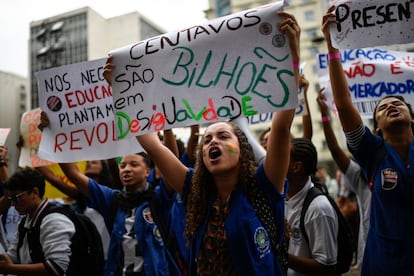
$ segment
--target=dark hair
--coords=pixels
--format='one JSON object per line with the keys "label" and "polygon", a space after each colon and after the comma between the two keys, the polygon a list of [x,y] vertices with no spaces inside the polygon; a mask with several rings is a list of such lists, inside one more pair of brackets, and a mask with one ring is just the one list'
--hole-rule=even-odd
{"label": "dark hair", "polygon": [[143,159],[145,163],[148,168],[153,168],[154,166],[153,162],[149,155],[145,152],[138,152],[140,153],[135,153],[138,155],[142,157],[143,157]]}
{"label": "dark hair", "polygon": [[[113,183],[113,178],[106,160],[97,160],[100,162],[102,169],[99,175],[98,176],[98,180],[97,182],[102,185],[109,187],[112,187]],[[94,178],[94,175],[86,173],[85,175],[89,177]]]}
{"label": "dark hair", "polygon": [[305,171],[306,175],[311,175],[315,173],[317,169],[318,158],[316,149],[313,143],[309,139],[303,138],[293,138],[291,141],[291,159],[297,161],[302,161]]}
{"label": "dark hair", "polygon": [[[401,101],[406,105],[410,112],[411,118],[413,118],[414,120],[414,113],[411,104],[407,102],[403,96],[397,95],[389,95],[381,98],[377,103],[374,110],[373,117],[373,124],[374,132],[378,134],[376,135],[382,136],[382,132],[380,131],[381,130],[377,131],[378,125],[378,123],[376,119],[377,109],[378,105],[385,99],[390,98],[395,98]],[[413,123],[411,124],[413,135],[414,133],[414,124]]]}
{"label": "dark hair", "polygon": [[43,198],[45,191],[45,181],[42,175],[38,172],[28,167],[22,169],[15,172],[4,184],[4,189],[12,191],[24,191],[31,190],[34,188],[38,188],[40,197]]}

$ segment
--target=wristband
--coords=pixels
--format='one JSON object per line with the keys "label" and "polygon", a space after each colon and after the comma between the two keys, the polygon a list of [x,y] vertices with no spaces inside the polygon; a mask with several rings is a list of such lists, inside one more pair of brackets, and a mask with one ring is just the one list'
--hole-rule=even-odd
{"label": "wristband", "polygon": [[333,53],[329,53],[328,56],[328,60],[339,59],[341,58],[341,56],[340,52],[337,52]]}
{"label": "wristband", "polygon": [[292,61],[293,67],[294,69],[299,68],[299,61]]}
{"label": "wristband", "polygon": [[330,120],[330,116],[326,115],[322,117],[322,121],[323,123],[331,121]]}

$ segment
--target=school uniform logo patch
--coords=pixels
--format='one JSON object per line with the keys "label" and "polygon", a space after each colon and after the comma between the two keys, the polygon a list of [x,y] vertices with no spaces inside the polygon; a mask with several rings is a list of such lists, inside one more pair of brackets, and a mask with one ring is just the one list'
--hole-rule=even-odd
{"label": "school uniform logo patch", "polygon": [[267,232],[264,228],[265,227],[259,227],[255,230],[254,237],[254,238],[257,249],[261,255],[261,257],[263,257],[265,253],[271,252],[270,251],[270,239]]}
{"label": "school uniform logo patch", "polygon": [[381,180],[382,188],[385,190],[391,190],[395,188],[397,184],[398,180],[398,173],[395,169],[389,168],[381,171]]}
{"label": "school uniform logo patch", "polygon": [[155,225],[153,229],[153,235],[156,241],[161,245],[163,244],[163,242],[161,234],[158,227]]}
{"label": "school uniform logo patch", "polygon": [[154,222],[151,212],[150,208],[148,207],[147,207],[143,209],[143,213],[142,213],[144,220],[148,223],[153,224]]}

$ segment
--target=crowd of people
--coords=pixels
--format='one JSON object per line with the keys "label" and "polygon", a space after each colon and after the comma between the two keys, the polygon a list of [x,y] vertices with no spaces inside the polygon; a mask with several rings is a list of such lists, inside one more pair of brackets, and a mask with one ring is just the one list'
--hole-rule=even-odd
{"label": "crowd of people", "polygon": [[[337,181],[333,181],[324,168],[318,165],[318,155],[312,140],[312,123],[310,111],[303,117],[303,137],[293,137],[290,130],[296,109],[274,111],[270,127],[257,138],[250,132],[245,118],[210,124],[201,136],[197,125],[191,126],[191,134],[185,147],[177,141],[173,129],[136,136],[144,151],[123,156],[118,160],[89,160],[83,173],[75,163],[60,163],[61,170],[74,185],[65,183],[46,167],[22,168],[9,173],[7,147],[0,147],[0,179],[2,183],[0,209],[2,216],[19,218],[0,224],[0,274],[23,275],[68,275],[72,252],[71,241],[76,232],[74,223],[64,214],[46,211],[56,203],[44,197],[46,180],[75,201],[74,209],[92,220],[99,232],[105,256],[103,275],[338,275],[336,269],[338,250],[338,217],[327,197],[317,196],[310,204],[303,218],[305,234],[301,229],[301,212],[305,198],[317,181],[326,186],[352,227],[356,240],[354,247],[354,265],[360,267],[362,275],[410,275],[413,270],[414,240],[410,235],[414,229],[412,196],[414,191],[412,184],[414,155],[413,132],[414,112],[402,96],[388,96],[380,100],[374,110],[374,131],[363,125],[360,115],[353,105],[340,59],[339,49],[333,47],[330,38],[329,28],[336,21],[333,6],[323,16],[322,29],[328,48],[330,82],[341,125],[346,136],[349,151],[340,147],[331,125],[331,115],[322,89],[318,94],[317,101],[327,144],[338,170]],[[287,36],[297,87],[302,87],[306,96],[309,83],[299,72],[300,52],[300,27],[293,14],[278,12],[283,19],[279,28]],[[32,245],[26,234],[39,224],[38,238],[41,246],[42,258],[34,258]],[[111,55],[104,66],[104,77],[111,85],[113,65]],[[47,128],[49,123],[46,113],[42,113],[39,129]],[[383,152],[378,165],[372,158],[374,152]],[[25,218],[20,227],[19,219]]]}

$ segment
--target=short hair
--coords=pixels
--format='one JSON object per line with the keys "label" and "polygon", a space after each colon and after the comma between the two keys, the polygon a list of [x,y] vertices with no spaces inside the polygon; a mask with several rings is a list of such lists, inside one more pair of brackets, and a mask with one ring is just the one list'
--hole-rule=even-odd
{"label": "short hair", "polygon": [[311,175],[315,173],[317,169],[318,158],[316,149],[313,143],[309,139],[303,138],[292,138],[291,141],[291,160],[302,161],[306,175]]}
{"label": "short hair", "polygon": [[139,152],[135,154],[138,155],[142,157],[144,162],[145,162],[146,166],[151,169],[152,168],[154,167],[154,164],[148,153],[141,151],[143,152]]}
{"label": "short hair", "polygon": [[38,188],[40,198],[43,198],[45,191],[45,181],[42,175],[37,171],[31,168],[27,167],[15,172],[4,184],[4,188],[10,191],[24,191],[31,190],[34,188]]}

